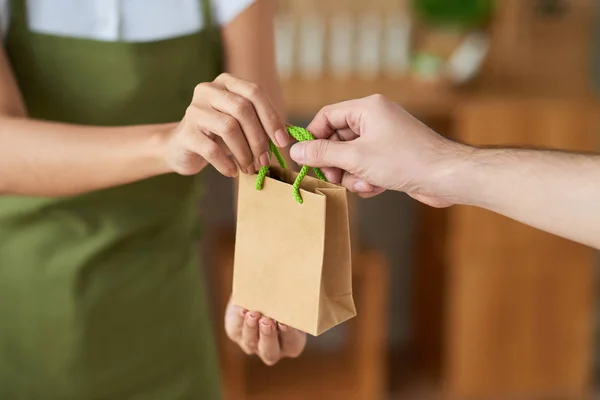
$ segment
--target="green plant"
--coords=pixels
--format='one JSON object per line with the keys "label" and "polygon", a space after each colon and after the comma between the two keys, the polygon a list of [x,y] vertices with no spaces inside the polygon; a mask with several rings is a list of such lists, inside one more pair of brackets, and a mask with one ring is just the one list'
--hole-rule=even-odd
{"label": "green plant", "polygon": [[495,0],[412,0],[412,7],[415,14],[421,21],[427,24],[441,26],[448,26],[460,28],[467,28],[478,27],[487,22],[491,17],[494,11],[495,5]]}

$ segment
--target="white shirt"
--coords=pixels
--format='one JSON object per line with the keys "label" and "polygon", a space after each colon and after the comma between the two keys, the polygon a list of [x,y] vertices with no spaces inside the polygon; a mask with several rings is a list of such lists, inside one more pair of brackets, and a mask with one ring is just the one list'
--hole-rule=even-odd
{"label": "white shirt", "polygon": [[[32,31],[44,34],[109,41],[143,42],[159,40],[182,36],[200,31],[204,26],[201,0],[26,0],[29,27]],[[222,26],[230,22],[256,0],[211,0],[215,23]],[[0,32],[7,32],[10,19],[10,0],[0,0]]]}

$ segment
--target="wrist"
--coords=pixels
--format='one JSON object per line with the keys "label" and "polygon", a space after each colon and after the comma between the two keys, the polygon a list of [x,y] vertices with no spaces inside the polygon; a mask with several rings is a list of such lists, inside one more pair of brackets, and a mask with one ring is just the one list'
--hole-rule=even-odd
{"label": "wrist", "polygon": [[439,162],[433,164],[433,171],[431,175],[431,182],[429,186],[432,188],[430,195],[440,198],[452,204],[473,205],[476,199],[478,185],[477,169],[474,165],[474,159],[480,150],[474,147],[453,142],[449,142],[447,147],[443,150],[439,152],[440,158]]}
{"label": "wrist", "polygon": [[169,141],[172,134],[173,130],[177,128],[178,123],[170,123],[166,124],[153,125],[154,129],[151,133],[147,141],[145,146],[147,157],[155,170],[155,175],[161,175],[175,172],[168,162],[168,153]]}
{"label": "wrist", "polygon": [[493,197],[490,191],[490,182],[501,177],[496,166],[503,163],[503,150],[499,149],[490,149],[465,146],[465,148],[456,159],[451,169],[447,183],[448,196],[452,198],[454,203],[458,204],[474,206],[485,208],[491,208],[493,201]]}

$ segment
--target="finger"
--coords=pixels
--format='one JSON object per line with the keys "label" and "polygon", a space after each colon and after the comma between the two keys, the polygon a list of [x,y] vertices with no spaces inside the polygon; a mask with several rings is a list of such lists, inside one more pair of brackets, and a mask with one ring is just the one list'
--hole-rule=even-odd
{"label": "finger", "polygon": [[311,167],[337,167],[349,171],[353,171],[356,167],[356,160],[353,143],[324,140],[314,140],[310,141],[306,141],[294,144],[290,149],[290,155],[293,160],[301,165],[307,165]]}
{"label": "finger", "polygon": [[382,188],[376,186],[372,192],[359,193],[358,195],[362,198],[364,198],[366,199],[374,197],[384,192],[385,190],[386,189]]}
{"label": "finger", "polygon": [[279,116],[269,97],[266,92],[254,84],[228,74],[221,74],[214,82],[221,84],[230,91],[251,101],[252,104],[266,133],[278,147],[285,147],[291,142],[290,138],[285,128],[285,125]]}
{"label": "finger", "polygon": [[356,139],[359,137],[352,129],[348,128],[343,128],[345,129],[341,129],[337,130],[337,134],[339,135],[341,141],[351,141]]}
{"label": "finger", "polygon": [[215,135],[215,139],[214,140],[224,152],[228,157],[232,157],[233,155],[231,151],[224,142],[222,138],[218,136]]}
{"label": "finger", "polygon": [[260,332],[258,346],[258,355],[265,364],[271,366],[278,362],[280,358],[280,346],[277,328],[274,321],[269,318],[264,317],[260,319],[259,326]]}
{"label": "finger", "polygon": [[226,101],[222,99],[227,96],[227,91],[217,85],[209,83],[204,83],[197,86],[194,93],[194,101],[188,108],[186,112],[186,118],[192,121],[198,125],[198,129],[208,135],[213,134],[222,138],[227,146],[231,151],[242,171],[249,174],[254,173],[254,161],[252,152],[240,125],[237,119],[212,107],[211,102],[221,98],[221,103]]}
{"label": "finger", "polygon": [[354,99],[323,107],[315,116],[307,128],[317,139],[328,139],[334,133],[340,131],[344,132],[344,140],[352,140],[360,135],[360,119],[365,99]]}
{"label": "finger", "polygon": [[211,101],[211,106],[219,111],[232,116],[237,120],[241,127],[254,158],[255,168],[259,168],[262,166],[268,166],[270,162],[269,155],[269,138],[262,126],[251,102],[247,99],[232,92],[226,91],[221,91],[219,96],[214,96]]}
{"label": "finger", "polygon": [[236,177],[238,174],[238,169],[234,163],[226,154],[219,145],[210,139],[202,132],[195,127],[192,131],[187,133],[184,138],[185,144],[191,152],[195,153],[201,156],[218,170],[222,174],[229,177]]}
{"label": "finger", "polygon": [[352,192],[359,193],[369,193],[374,190],[374,186],[360,179],[354,175],[349,173],[343,173],[341,185],[345,187]]}
{"label": "finger", "polygon": [[278,324],[280,332],[281,355],[285,357],[294,358],[298,357],[303,351],[306,345],[306,334],[298,330],[291,328],[286,325],[282,324]]}
{"label": "finger", "polygon": [[241,339],[243,326],[247,310],[235,306],[230,303],[227,308],[225,318],[225,328],[227,336],[234,342],[239,342]]}
{"label": "finger", "polygon": [[[322,168],[322,171],[329,182],[337,184],[341,182],[342,175],[342,171],[338,168],[324,167],[326,168]],[[338,133],[339,132],[334,132],[329,138],[329,140],[334,141],[342,141]]]}
{"label": "finger", "polygon": [[220,136],[225,146],[229,149],[232,156],[237,164],[244,173],[251,174],[255,173],[255,168],[254,157],[244,134],[238,121],[234,118],[221,112],[216,121],[214,121],[215,133]]}
{"label": "finger", "polygon": [[424,195],[413,193],[406,193],[410,196],[416,200],[430,206],[437,208],[444,208],[452,206],[455,203],[453,203],[441,198]]}
{"label": "finger", "polygon": [[328,167],[322,167],[321,170],[329,182],[336,184],[341,184],[342,170],[338,168]]}
{"label": "finger", "polygon": [[258,350],[259,333],[258,322],[261,316],[258,312],[247,312],[244,324],[242,331],[242,337],[241,346],[247,354],[255,354]]}

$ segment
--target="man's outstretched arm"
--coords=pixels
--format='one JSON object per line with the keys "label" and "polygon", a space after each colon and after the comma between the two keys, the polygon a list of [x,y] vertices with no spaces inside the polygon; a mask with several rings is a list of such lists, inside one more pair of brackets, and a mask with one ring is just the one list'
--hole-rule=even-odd
{"label": "man's outstretched arm", "polygon": [[460,203],[482,207],[551,233],[600,249],[600,156],[538,150],[504,149],[473,149],[456,164],[445,189]]}
{"label": "man's outstretched arm", "polygon": [[600,249],[600,156],[541,150],[475,148],[451,141],[439,135],[417,120],[398,105],[379,95],[324,107],[308,127],[319,140],[295,144],[291,150],[291,156],[297,163],[324,168],[328,178],[366,197],[379,193],[384,189],[403,191],[420,201],[438,207],[460,204],[482,207],[554,234]]}

